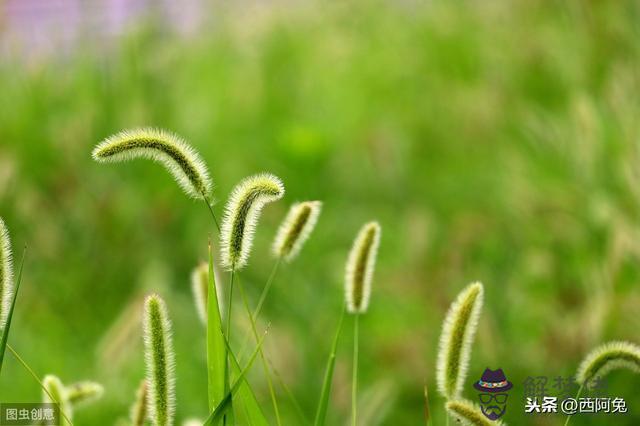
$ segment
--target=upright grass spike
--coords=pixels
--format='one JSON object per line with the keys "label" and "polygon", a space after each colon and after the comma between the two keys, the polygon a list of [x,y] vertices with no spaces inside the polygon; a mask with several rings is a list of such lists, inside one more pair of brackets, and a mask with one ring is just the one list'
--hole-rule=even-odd
{"label": "upright grass spike", "polygon": [[504,425],[506,424],[499,420],[489,420],[482,412],[476,404],[466,400],[451,400],[446,403],[446,411],[459,423],[465,426],[497,426]]}
{"label": "upright grass spike", "polygon": [[361,314],[365,313],[368,307],[374,270],[380,238],[381,230],[379,223],[374,221],[363,225],[356,237],[351,248],[346,265],[345,282],[345,298],[346,308],[349,313],[354,314],[353,366],[352,387],[352,407],[351,426],[357,426],[357,394],[358,372],[359,330],[359,318]]}
{"label": "upright grass spike", "polygon": [[43,402],[48,403],[58,403],[59,405],[60,412],[64,414],[61,418],[61,425],[67,426],[71,426],[72,416],[73,413],[72,406],[69,400],[68,394],[61,380],[56,375],[48,375],[44,377],[42,383],[45,390],[43,393]]}
{"label": "upright grass spike", "polygon": [[353,244],[346,264],[345,283],[346,304],[348,312],[354,314],[358,314],[366,312],[369,302],[371,290],[371,285],[380,238],[381,230],[380,225],[376,222],[369,222],[361,228]]}
{"label": "upright grass spike", "polygon": [[619,341],[614,341],[602,345],[594,349],[584,358],[577,371],[576,380],[579,384],[588,388],[593,387],[594,381],[605,376],[614,369],[626,369],[636,373],[640,373],[640,346],[629,342]]}
{"label": "upright grass spike", "polygon": [[130,410],[130,418],[132,426],[144,426],[146,421],[148,417],[147,404],[148,406],[148,388],[146,380],[142,380],[136,392],[136,398]]}
{"label": "upright grass spike", "polygon": [[67,396],[70,403],[74,408],[93,402],[101,398],[104,393],[104,387],[99,383],[88,381],[75,383],[66,387]]}
{"label": "upright grass spike", "polygon": [[238,270],[245,266],[248,260],[253,241],[253,236],[260,213],[265,204],[278,200],[284,195],[284,185],[278,177],[268,173],[264,173],[245,178],[234,188],[226,205],[221,227],[221,257],[222,265],[228,270]]}
{"label": "upright grass spike", "polygon": [[0,336],[6,325],[11,307],[14,290],[13,263],[12,262],[13,257],[9,232],[2,218],[0,218]]}
{"label": "upright grass spike", "polygon": [[[209,283],[209,264],[206,262],[201,262],[192,272],[191,277],[192,291],[198,316],[205,326],[207,323],[208,287]],[[216,275],[215,284],[218,298],[221,298],[221,291],[220,280]]]}
{"label": "upright grass spike", "polygon": [[438,390],[447,400],[454,400],[459,398],[466,377],[472,344],[477,327],[478,319],[481,312],[483,301],[483,287],[481,283],[475,282],[466,287],[458,296],[451,306],[444,321],[439,346],[436,371]]}
{"label": "upright grass spike", "polygon": [[150,128],[141,128],[122,131],[106,139],[95,147],[92,153],[93,159],[100,163],[115,162],[123,162],[138,158],[148,159],[162,164],[174,178],[186,194],[195,199],[203,199],[207,201],[211,197],[212,185],[208,170],[204,162],[198,153],[180,137],[165,130]]}
{"label": "upright grass spike", "polygon": [[166,426],[173,425],[175,406],[174,354],[171,333],[171,326],[165,303],[159,296],[154,294],[147,297],[145,304],[143,323],[146,367],[147,372],[148,398],[147,408],[149,413],[149,417],[155,426]]}
{"label": "upright grass spike", "polygon": [[277,258],[281,258],[288,262],[294,259],[300,251],[313,230],[316,224],[322,208],[322,202],[318,201],[307,201],[293,204],[278,230],[272,246],[272,253]]}

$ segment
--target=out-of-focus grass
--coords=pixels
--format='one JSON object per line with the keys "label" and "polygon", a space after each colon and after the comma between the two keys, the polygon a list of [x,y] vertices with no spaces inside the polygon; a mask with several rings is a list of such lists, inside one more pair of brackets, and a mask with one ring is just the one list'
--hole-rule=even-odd
{"label": "out-of-focus grass", "polygon": [[[486,366],[503,368],[514,385],[505,420],[512,424],[553,424],[562,418],[524,416],[521,385],[527,376],[570,376],[591,346],[613,338],[640,342],[640,215],[640,74],[639,11],[636,2],[438,2],[365,2],[237,7],[212,11],[211,29],[191,39],[177,39],[158,30],[142,30],[101,51],[89,41],[74,55],[45,62],[4,59],[0,65],[0,212],[11,228],[16,249],[27,242],[29,255],[10,342],[40,374],[57,373],[66,383],[89,377],[106,384],[105,400],[76,414],[78,424],[110,424],[119,416],[125,416],[143,372],[138,310],[141,294],[154,289],[166,297],[176,332],[178,417],[206,416],[205,336],[190,299],[189,272],[206,254],[208,233],[214,231],[205,207],[186,198],[159,166],[142,162],[112,167],[93,164],[88,153],[97,141],[125,127],[152,124],[177,131],[201,151],[211,169],[221,204],[234,184],[247,174],[268,170],[284,179],[287,199],[265,210],[249,268],[241,275],[254,303],[272,265],[267,248],[290,202],[306,199],[325,199],[325,208],[316,231],[298,259],[280,273],[262,316],[273,324],[266,346],[276,366],[311,417],[319,394],[323,369],[342,302],[342,271],[348,247],[361,222],[378,217],[384,229],[370,312],[361,319],[361,363],[362,415],[367,424],[414,425],[421,421],[423,380],[428,381],[436,425],[442,421],[442,402],[436,395],[433,369],[441,319],[453,296],[472,279],[486,284],[486,304],[472,358],[469,382],[478,378]],[[638,377],[616,372],[610,379],[610,395],[625,397],[631,411],[627,416],[574,418],[575,424],[638,424]],[[347,422],[349,409],[350,335],[346,332],[340,344],[329,424]],[[3,372],[0,401],[38,400],[40,389],[9,356]],[[267,411],[270,399],[258,368],[252,378]],[[298,423],[284,396],[281,403],[286,425]],[[476,397],[469,383],[465,395]]]}

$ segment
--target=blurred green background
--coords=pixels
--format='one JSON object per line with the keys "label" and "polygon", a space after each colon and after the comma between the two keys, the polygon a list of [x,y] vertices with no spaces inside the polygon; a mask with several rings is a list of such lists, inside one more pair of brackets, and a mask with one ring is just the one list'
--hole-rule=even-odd
{"label": "blurred green background", "polygon": [[[527,376],[572,376],[585,353],[601,342],[619,338],[640,343],[640,25],[640,6],[635,1],[455,1],[248,3],[210,7],[197,34],[182,38],[151,18],[105,45],[84,38],[72,52],[58,52],[46,58],[7,54],[0,61],[0,214],[11,228],[16,256],[28,244],[25,272],[10,342],[40,375],[55,373],[66,383],[92,378],[106,385],[105,399],[76,413],[77,425],[107,425],[126,415],[143,372],[139,311],[142,295],[156,290],[166,298],[174,324],[177,366],[177,418],[206,417],[205,333],[193,307],[189,277],[191,269],[206,256],[207,238],[214,229],[205,206],[187,199],[160,166],[145,162],[106,166],[93,163],[89,152],[100,140],[124,128],[147,125],[170,129],[185,137],[206,159],[214,180],[218,215],[232,187],[244,176],[267,170],[283,178],[287,192],[284,200],[265,208],[249,265],[241,276],[254,304],[273,264],[268,245],[289,205],[296,200],[319,199],[326,203],[316,231],[295,262],[281,269],[261,317],[272,324],[266,345],[272,361],[310,418],[315,409],[327,355],[343,298],[342,279],[347,252],[360,224],[377,217],[384,230],[370,309],[361,321],[361,419],[363,425],[423,425],[423,384],[428,383],[435,425],[443,423],[442,400],[436,393],[434,368],[441,321],[454,296],[471,280],[485,283],[485,305],[473,351],[465,396],[477,399],[471,385],[486,367],[503,368],[513,385],[505,420],[511,424],[563,424],[562,415],[525,416],[522,385]],[[640,424],[639,377],[620,370],[610,375],[608,395],[625,397],[630,411],[626,416],[581,416],[572,425]],[[350,412],[351,321],[349,317],[340,343],[329,424],[345,425]],[[9,355],[0,382],[1,401],[39,401],[41,389]],[[272,409],[259,365],[250,377],[269,417]],[[301,424],[281,388],[279,400],[286,425]],[[237,334],[248,331],[238,304]]]}

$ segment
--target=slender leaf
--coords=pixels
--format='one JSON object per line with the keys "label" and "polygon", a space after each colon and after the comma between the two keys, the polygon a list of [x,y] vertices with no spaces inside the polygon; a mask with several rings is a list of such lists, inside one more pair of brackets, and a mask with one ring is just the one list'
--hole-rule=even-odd
{"label": "slender leaf", "polygon": [[327,363],[326,370],[317,412],[314,424],[316,426],[320,426],[325,424],[326,417],[331,389],[336,357],[337,346],[342,327],[345,311],[343,307],[340,317]]}
{"label": "slender leaf", "polygon": [[225,396],[225,383],[228,383],[228,378],[225,374],[227,370],[226,369],[227,347],[225,343],[225,337],[222,330],[222,322],[219,308],[218,297],[216,290],[214,264],[211,243],[209,245],[209,272],[207,304],[207,359],[208,381],[208,391],[209,409],[212,410],[222,401]]}
{"label": "slender leaf", "polygon": [[[230,390],[206,420],[204,424],[206,426],[210,426],[216,424],[220,421],[231,406],[233,398],[246,381],[245,376],[252,366],[257,356],[261,349],[266,333],[262,337],[248,362],[247,366],[242,370]],[[229,353],[233,353],[232,352],[229,347]]]}
{"label": "slender leaf", "polygon": [[1,374],[5,353],[7,345],[9,333],[18,293],[22,277],[23,268],[26,254],[26,247],[25,247],[22,258],[17,279],[15,289],[13,296],[12,301],[7,319],[6,324],[3,330],[2,337],[0,341],[0,376]]}

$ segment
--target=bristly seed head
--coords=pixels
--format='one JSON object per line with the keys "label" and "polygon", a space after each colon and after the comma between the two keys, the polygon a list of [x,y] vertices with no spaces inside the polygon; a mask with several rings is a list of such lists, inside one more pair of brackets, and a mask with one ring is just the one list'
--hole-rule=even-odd
{"label": "bristly seed head", "polygon": [[[72,421],[72,416],[73,412],[71,404],[69,400],[68,394],[61,380],[56,375],[46,375],[42,382],[44,388],[48,393],[43,390],[43,403],[58,403],[60,411],[64,414],[69,421]],[[70,426],[69,422],[61,415],[61,425]]]}
{"label": "bristly seed head", "polygon": [[381,232],[381,228],[378,222],[369,222],[361,228],[354,242],[348,257],[346,265],[345,282],[345,292],[347,309],[349,313],[358,314],[365,313],[368,308],[371,291],[371,287]]}
{"label": "bristly seed head", "polygon": [[148,159],[162,164],[169,172],[188,196],[197,199],[209,199],[211,195],[212,185],[206,165],[197,152],[180,137],[165,130],[150,128],[139,128],[141,129],[126,130],[109,137],[95,147],[92,153],[92,158],[98,162],[122,162],[138,158]]}
{"label": "bristly seed head", "polygon": [[136,393],[136,397],[135,401],[130,410],[130,418],[132,426],[144,426],[146,422],[148,415],[147,407],[148,403],[148,388],[146,380],[142,380]]}
{"label": "bristly seed head", "polygon": [[173,424],[175,408],[175,386],[174,363],[174,353],[171,335],[171,325],[165,303],[158,295],[149,295],[145,301],[145,307],[143,321],[145,352],[148,392],[148,407],[149,417],[155,426],[168,426]]}
{"label": "bristly seed head", "polygon": [[239,270],[247,264],[253,241],[253,236],[260,213],[265,204],[278,200],[284,196],[284,186],[281,180],[272,174],[265,173],[245,178],[235,187],[227,203],[221,229],[221,263],[227,270]]}
{"label": "bristly seed head", "polygon": [[441,334],[437,359],[437,383],[439,392],[446,398],[450,400],[457,399],[460,395],[467,373],[471,349],[483,303],[483,284],[476,282],[466,287],[457,297],[451,306],[446,316]]}
{"label": "bristly seed head", "polygon": [[13,275],[12,253],[11,244],[9,233],[4,221],[0,217],[0,336],[6,324],[11,306],[14,288]]}
{"label": "bristly seed head", "polygon": [[448,413],[459,423],[466,426],[500,426],[505,424],[502,421],[496,420],[491,421],[485,416],[477,405],[467,400],[453,400],[447,402],[445,406]]}
{"label": "bristly seed head", "polygon": [[[209,274],[209,266],[207,262],[202,262],[192,271],[191,278],[192,290],[198,316],[205,326],[207,322],[207,317]],[[222,291],[221,280],[217,273],[217,269],[214,269],[215,279],[215,283],[217,294],[219,300],[224,300],[221,291]],[[220,310],[223,311],[223,306],[219,306]]]}
{"label": "bristly seed head", "polygon": [[290,261],[295,258],[310,235],[316,224],[322,208],[322,202],[318,201],[307,201],[293,204],[284,220],[279,228],[273,243],[272,250],[275,257]]}
{"label": "bristly seed head", "polygon": [[636,373],[640,373],[640,346],[629,342],[619,341],[614,341],[602,345],[594,349],[588,354],[580,365],[576,377],[576,381],[581,385],[591,388],[597,379],[605,376],[611,371],[615,369],[627,369]]}
{"label": "bristly seed head", "polygon": [[70,385],[66,387],[67,396],[69,401],[74,407],[91,403],[101,398],[104,393],[104,387],[100,384],[95,382],[83,381]]}

